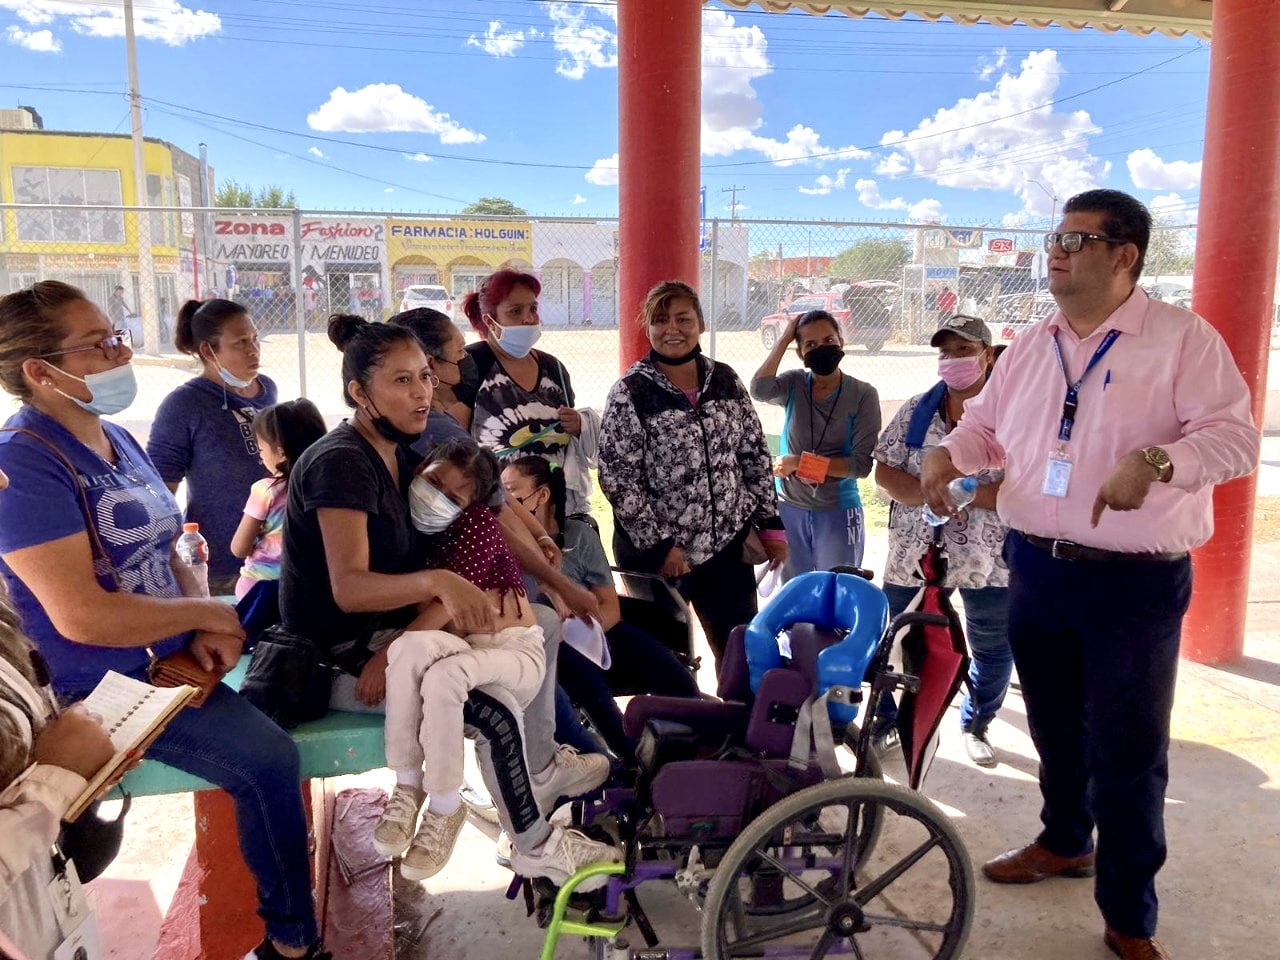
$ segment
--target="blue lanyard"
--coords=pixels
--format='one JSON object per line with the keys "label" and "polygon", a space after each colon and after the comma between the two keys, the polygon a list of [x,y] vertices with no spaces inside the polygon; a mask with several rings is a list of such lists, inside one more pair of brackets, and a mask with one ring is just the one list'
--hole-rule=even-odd
{"label": "blue lanyard", "polygon": [[1066,395],[1064,401],[1058,436],[1059,441],[1064,443],[1070,441],[1072,429],[1079,405],[1079,391],[1088,375],[1109,350],[1121,332],[1114,329],[1106,334],[1079,378],[1073,384],[1070,380],[1056,334],[1053,341],[1056,358],[1067,385]]}

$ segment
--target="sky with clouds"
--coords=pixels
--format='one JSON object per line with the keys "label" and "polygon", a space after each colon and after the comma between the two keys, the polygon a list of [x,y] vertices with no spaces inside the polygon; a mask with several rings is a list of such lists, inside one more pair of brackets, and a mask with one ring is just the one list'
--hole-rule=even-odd
{"label": "sky with clouds", "polygon": [[[1076,191],[1102,185],[1131,191],[1176,223],[1194,222],[1198,198],[1209,57],[1207,45],[1193,39],[1012,28],[725,9],[710,5],[702,16],[702,164],[710,217],[727,215],[734,186],[743,217],[1044,225],[1053,207]],[[534,213],[612,216],[617,212],[617,21],[611,3],[510,0],[428,0],[408,5],[382,0],[219,0],[188,6],[178,0],[136,0],[145,131],[192,152],[204,141],[219,179],[286,186],[309,208],[451,212],[481,196],[504,196]],[[36,106],[49,129],[129,131],[122,4],[95,0],[0,0],[0,101]]]}

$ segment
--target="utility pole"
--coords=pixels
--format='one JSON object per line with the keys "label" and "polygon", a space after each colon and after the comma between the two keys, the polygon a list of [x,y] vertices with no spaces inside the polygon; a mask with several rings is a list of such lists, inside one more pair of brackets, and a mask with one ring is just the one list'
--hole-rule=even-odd
{"label": "utility pole", "polygon": [[133,0],[124,0],[123,6],[127,55],[129,91],[135,183],[135,225],[138,254],[139,290],[137,307],[140,311],[147,351],[158,353],[160,348],[160,331],[156,308],[154,266],[151,241],[151,214],[140,209],[149,205],[148,198],[140,95],[139,90],[133,8]]}
{"label": "utility pole", "polygon": [[721,193],[731,193],[730,209],[731,213],[731,219],[738,219],[737,214],[738,203],[736,199],[737,192],[746,190],[745,186],[732,185],[731,187],[721,189]]}

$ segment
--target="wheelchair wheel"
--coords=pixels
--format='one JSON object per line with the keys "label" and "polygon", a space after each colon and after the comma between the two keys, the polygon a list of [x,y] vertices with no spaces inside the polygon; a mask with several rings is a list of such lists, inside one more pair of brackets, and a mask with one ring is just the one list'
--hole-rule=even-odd
{"label": "wheelchair wheel", "polygon": [[[765,858],[757,858],[756,863],[747,867],[751,882],[740,890],[742,909],[752,915],[776,915],[790,913],[814,902],[814,894],[794,884],[786,884],[786,874]],[[809,832],[810,850],[828,857],[839,857],[848,833],[848,819],[841,807],[830,807],[813,811],[805,817],[804,825]],[[854,826],[856,832],[853,846],[855,862],[861,862],[875,846],[882,827],[884,810],[878,805],[868,805],[862,808]],[[877,782],[882,782],[883,774],[878,755],[869,751],[862,777]],[[828,874],[817,883],[818,894],[829,893],[838,880],[834,874]],[[774,859],[785,859],[788,851],[784,845],[770,844],[767,849]],[[780,841],[785,842],[785,837],[774,837]]]}
{"label": "wheelchair wheel", "polygon": [[[908,788],[864,778],[841,778],[801,790],[767,809],[745,829],[725,854],[710,885],[704,904],[701,938],[702,954],[707,959],[780,955],[851,956],[865,960],[906,960],[910,958],[958,958],[973,922],[973,866],[955,827],[934,803]],[[761,890],[757,878],[765,869],[778,877],[769,881],[773,896],[791,905],[786,912],[751,909]],[[833,842],[830,824],[843,820],[842,842]],[[878,825],[874,844],[866,844],[870,824]]]}

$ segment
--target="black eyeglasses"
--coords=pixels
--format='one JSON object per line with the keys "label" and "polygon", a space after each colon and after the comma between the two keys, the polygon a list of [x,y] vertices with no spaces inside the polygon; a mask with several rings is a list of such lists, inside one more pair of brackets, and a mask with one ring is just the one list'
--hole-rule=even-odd
{"label": "black eyeglasses", "polygon": [[68,355],[95,350],[101,351],[106,359],[111,360],[118,359],[123,349],[132,347],[131,333],[127,330],[116,330],[113,335],[91,344],[52,352],[41,356],[39,359]]}
{"label": "black eyeglasses", "polygon": [[1052,253],[1054,246],[1060,244],[1064,252],[1069,254],[1077,252],[1081,249],[1086,241],[1096,241],[1119,245],[1131,242],[1099,234],[1079,232],[1071,232],[1061,233],[1051,232],[1044,236],[1044,249],[1046,253]]}

